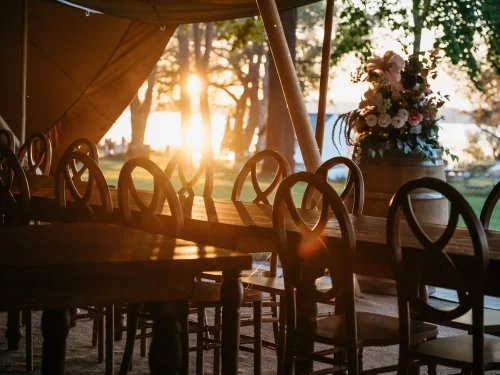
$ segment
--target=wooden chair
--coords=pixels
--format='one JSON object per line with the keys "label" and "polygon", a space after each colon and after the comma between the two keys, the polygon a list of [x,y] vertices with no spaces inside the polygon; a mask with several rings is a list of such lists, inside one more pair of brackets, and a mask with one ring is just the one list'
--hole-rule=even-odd
{"label": "wooden chair", "polygon": [[165,173],[169,179],[172,177],[176,169],[177,169],[178,176],[181,183],[181,187],[177,193],[180,197],[183,196],[192,197],[196,196],[194,189],[195,185],[199,182],[202,175],[205,176],[203,192],[202,196],[206,198],[211,198],[212,196],[214,176],[213,166],[213,162],[212,158],[204,157],[201,159],[199,167],[190,179],[186,177],[184,161],[187,157],[183,149],[177,151],[167,165]]}
{"label": "wooden chair", "polygon": [[45,134],[39,133],[35,133],[29,137],[21,147],[18,154],[18,158],[23,165],[26,165],[27,173],[35,175],[39,175],[48,176],[50,172],[52,159],[52,146],[50,140]]}
{"label": "wooden chair", "polygon": [[[171,236],[181,232],[183,220],[182,210],[175,191],[169,179],[169,173],[164,173],[152,161],[142,158],[137,158],[129,161],[124,165],[120,173],[118,188],[120,210],[125,223],[150,231]],[[189,302],[194,312],[199,316],[195,325],[190,325],[189,333],[197,333],[197,347],[186,348],[187,351],[197,351],[197,374],[204,374],[204,350],[215,350],[214,361],[214,373],[218,373],[220,369],[220,337],[221,323],[216,314],[216,322],[212,327],[205,323],[205,308],[212,308],[221,309],[220,298],[220,284],[201,282],[195,282],[193,286],[193,292]],[[154,177],[154,189],[153,196],[149,204],[144,203],[136,189],[132,177],[132,173],[136,167],[143,168]],[[256,369],[260,370],[260,325],[261,317],[259,317],[262,297],[260,293],[247,290],[244,294],[244,302],[254,302],[255,326],[255,338],[241,342],[255,342],[256,352]],[[129,326],[127,333],[127,344],[120,372],[121,375],[126,374],[130,366],[136,334],[133,334],[135,326]],[[168,200],[174,225],[174,232],[169,227],[169,223],[161,222],[154,213],[163,207],[165,199]],[[136,318],[139,323],[141,315],[137,306],[133,306],[135,310],[131,311],[128,320],[135,324]],[[133,216],[129,201],[131,196],[141,212]],[[185,193],[192,197],[194,185],[180,189],[179,195]],[[215,334],[215,339],[205,338],[205,333],[210,330]],[[149,337],[150,333],[142,332],[140,336]],[[149,317],[143,315],[144,320]]]}
{"label": "wooden chair", "polygon": [[[491,218],[497,203],[500,198],[500,184],[497,184],[488,196],[482,209],[480,217],[480,221],[484,229],[488,231]],[[494,309],[484,308],[484,332],[487,334],[500,335],[500,311]],[[440,325],[442,325],[467,331],[471,335],[473,331],[473,314],[471,309],[464,314],[450,321],[441,322]],[[451,310],[454,307],[450,307]]]}
{"label": "wooden chair", "polygon": [[[339,196],[327,182],[319,175],[306,172],[301,172],[287,177],[278,188],[273,209],[273,225],[275,232],[278,252],[283,266],[286,295],[286,330],[287,334],[284,366],[286,374],[292,374],[295,360],[296,373],[313,373],[312,360],[335,366],[347,366],[349,373],[356,374],[362,370],[362,360],[359,349],[369,346],[387,346],[399,343],[399,323],[397,318],[376,314],[356,311],[354,292],[353,270],[356,253],[356,242],[354,230],[347,210]],[[315,223],[309,218],[306,222],[294,204],[291,189],[299,182],[310,184],[321,196],[321,210]],[[424,323],[412,322],[412,343],[437,337],[437,327]],[[322,235],[332,214],[336,217],[342,237],[334,246],[323,241]],[[317,319],[317,304],[336,298],[335,315],[322,319]],[[318,290],[315,284],[316,279],[324,276],[326,267],[333,285],[325,290]],[[314,342],[333,346],[330,349],[314,352]],[[289,232],[288,216],[292,219],[298,232]],[[378,373],[392,370],[393,366],[377,369]],[[337,354],[332,358],[326,356],[330,354]]]}
{"label": "wooden chair", "polygon": [[[443,365],[482,375],[486,370],[500,370],[500,340],[484,336],[484,286],[488,265],[488,245],[484,230],[470,205],[457,190],[443,181],[432,178],[423,178],[405,183],[392,198],[387,221],[387,241],[393,251],[393,269],[397,281],[398,307],[400,323],[400,353],[398,374],[408,373],[411,361],[420,360],[435,365]],[[431,189],[441,194],[450,201],[450,219],[444,231],[436,237],[436,233],[426,233],[417,221],[412,206],[410,194],[417,189]],[[472,309],[472,335],[461,335],[441,338],[412,345],[410,337],[410,318],[442,324],[460,317]],[[432,285],[433,280],[445,280],[451,288],[456,289],[460,303],[451,309],[440,309],[430,305],[420,293],[423,285]],[[467,264],[455,264],[452,255],[443,251],[454,234],[460,215],[468,229],[472,246],[473,255]],[[403,253],[401,236],[407,237],[412,234],[424,248],[417,253]],[[400,227],[402,213],[407,222],[410,232]]]}
{"label": "wooden chair", "polygon": [[[97,147],[95,144],[88,139],[84,138],[79,138],[73,142],[68,146],[67,150],[77,151],[86,154],[97,164],[99,164],[99,159]],[[85,182],[82,179],[87,170],[86,166],[82,164],[80,169],[78,169],[77,161],[74,159],[70,161],[69,166],[71,170],[72,175],[72,179],[74,183],[81,184]]]}
{"label": "wooden chair", "polygon": [[[91,156],[78,151],[74,151],[74,147],[69,147],[62,156],[56,170],[55,179],[56,183],[55,190],[55,197],[58,207],[60,220],[67,223],[80,222],[91,222],[95,220],[96,214],[95,210],[99,210],[98,217],[112,220],[113,208],[109,187],[101,170]],[[78,309],[71,309],[71,324],[76,325],[76,320],[87,319],[93,319],[93,326],[92,345],[98,347],[98,360],[100,364],[104,359],[104,316],[107,320],[106,333],[107,337],[113,337],[113,325],[108,323],[114,320],[110,315],[114,314],[112,306],[103,307],[99,306],[87,306],[81,308],[82,312]],[[95,188],[98,188],[101,205],[97,206],[96,202],[89,203]],[[81,182],[82,170],[88,171],[88,180],[86,184],[77,183]],[[78,163],[82,165],[80,170],[73,169]],[[68,192],[71,197],[71,202],[67,198]],[[109,369],[109,363],[106,367]]]}
{"label": "wooden chair", "polygon": [[12,131],[5,129],[0,129],[0,136],[3,136],[5,139],[5,143],[9,148],[13,152],[15,153],[15,144],[14,135],[12,132]]}
{"label": "wooden chair", "polygon": [[[9,145],[0,143],[0,220],[2,225],[30,225],[30,202],[31,200],[28,182],[24,171],[12,148],[13,142]],[[9,311],[8,313],[6,337],[8,342],[8,350],[18,350],[21,337],[21,311]],[[29,372],[33,370],[33,339],[31,314],[25,314],[26,338],[26,371]],[[13,183],[15,182],[17,193],[15,197],[12,193]],[[9,137],[8,133],[4,134]]]}

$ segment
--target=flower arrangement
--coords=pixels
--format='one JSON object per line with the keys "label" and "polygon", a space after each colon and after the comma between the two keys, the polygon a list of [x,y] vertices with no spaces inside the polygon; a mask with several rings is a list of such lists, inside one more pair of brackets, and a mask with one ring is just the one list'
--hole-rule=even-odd
{"label": "flower arrangement", "polygon": [[[459,159],[439,144],[438,133],[439,129],[438,122],[443,118],[438,116],[438,111],[450,97],[432,91],[427,80],[436,78],[439,59],[438,50],[408,56],[408,60],[389,50],[382,57],[376,56],[369,59],[352,77],[354,82],[369,82],[370,86],[359,105],[359,109],[340,115],[334,124],[333,133],[340,127],[339,141],[344,136],[349,145],[353,145],[355,150],[354,159],[383,157],[386,150],[399,150],[407,154],[415,154],[435,162],[437,149],[455,160]],[[336,137],[332,136],[335,147]]]}

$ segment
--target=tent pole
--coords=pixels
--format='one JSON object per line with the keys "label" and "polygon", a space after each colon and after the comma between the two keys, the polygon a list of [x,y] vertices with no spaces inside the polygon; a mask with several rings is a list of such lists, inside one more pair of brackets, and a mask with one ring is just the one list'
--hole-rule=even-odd
{"label": "tent pole", "polygon": [[284,95],[292,122],[303,157],[306,170],[314,172],[321,164],[321,158],[310,123],[309,117],[293,63],[287,43],[275,0],[256,0],[263,22],[274,59]]}
{"label": "tent pole", "polygon": [[24,143],[26,135],[26,119],[27,97],[27,71],[28,37],[28,0],[23,0],[22,10],[23,14],[23,25],[22,36],[23,40],[22,53],[22,66],[21,89],[21,106],[20,129],[20,135],[19,139],[22,145]]}
{"label": "tent pole", "polygon": [[328,86],[330,63],[330,57],[332,36],[334,9],[335,0],[327,0],[327,3],[325,17],[325,21],[324,36],[322,48],[322,53],[321,72],[320,79],[319,98],[316,131],[315,137],[319,150],[320,154],[322,154],[324,136],[326,113],[326,107],[328,90]]}

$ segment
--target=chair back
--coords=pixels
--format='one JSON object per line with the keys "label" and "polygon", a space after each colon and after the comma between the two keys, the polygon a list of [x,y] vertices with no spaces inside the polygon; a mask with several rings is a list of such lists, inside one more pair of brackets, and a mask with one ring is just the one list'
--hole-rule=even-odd
{"label": "chair back", "polygon": [[[8,145],[4,144],[0,144],[0,222],[3,224],[29,224],[30,204],[30,192],[29,187],[25,173],[19,161],[14,153]],[[15,180],[17,193],[15,197],[12,191]]]}
{"label": "chair back", "polygon": [[[99,160],[98,151],[96,145],[88,139],[84,138],[79,138],[73,142],[68,146],[66,150],[76,151],[82,153],[86,154],[99,165]],[[76,159],[73,159],[69,166],[71,170],[72,174],[72,178],[75,183],[83,183],[82,177],[86,173],[87,169],[85,165],[81,163],[80,169],[78,169],[78,164]]]}
{"label": "chair back", "polygon": [[[85,153],[68,148],[64,153],[61,158],[56,171],[55,180],[56,184],[55,191],[56,202],[58,206],[60,221],[70,222],[94,221],[98,218],[101,220],[109,220],[112,218],[113,208],[109,187],[105,178],[101,170],[97,164],[90,156]],[[79,183],[75,183],[75,176],[73,169],[78,163],[82,165],[81,169],[88,170],[88,180],[86,184]],[[98,205],[96,199],[93,199],[94,193],[96,186],[99,193],[100,205]],[[70,203],[66,196],[68,192],[72,198]],[[76,179],[81,179],[81,175]]]}
{"label": "chair back", "polygon": [[[256,193],[256,197],[252,201],[252,203],[257,203],[270,204],[269,197],[274,191],[280,182],[283,179],[290,175],[290,167],[285,157],[278,152],[271,150],[263,150],[252,156],[242,167],[237,176],[233,187],[231,200],[236,201],[240,200],[244,184],[249,174],[251,175],[251,180],[254,192]],[[277,162],[278,168],[271,184],[263,190],[260,186],[257,176],[257,165],[266,158],[272,158]]]}
{"label": "chair back", "polygon": [[[118,194],[119,206],[122,219],[125,225],[137,228],[159,234],[177,235],[181,232],[183,224],[183,216],[179,200],[174,188],[171,182],[164,172],[151,160],[141,157],[137,157],[126,162],[123,166],[120,172],[118,184]],[[140,168],[148,172],[153,177],[154,183],[154,189],[152,198],[149,203],[144,203],[144,199],[135,187],[132,174],[136,168]],[[165,203],[165,199],[170,207],[171,224],[169,227],[161,221],[155,213],[161,213]],[[130,197],[132,197],[134,204],[138,207],[137,215],[133,216],[131,208]]]}
{"label": "chair back", "polygon": [[0,136],[3,136],[5,139],[6,144],[11,150],[11,151],[15,153],[15,141],[13,132],[7,129],[0,129]]}
{"label": "chair back", "polygon": [[[354,200],[352,213],[357,216],[363,215],[362,213],[364,202],[364,180],[360,169],[356,163],[350,159],[338,156],[325,161],[315,172],[327,181],[328,176],[328,171],[332,168],[338,165],[344,165],[349,169],[344,188],[339,197],[344,201],[354,188]],[[309,185],[306,188],[303,198],[301,207],[307,209],[317,209],[321,206],[321,202],[317,199],[313,186]]]}
{"label": "chair back", "polygon": [[[396,277],[400,325],[401,349],[408,351],[410,346],[410,314],[424,321],[439,323],[453,320],[463,315],[472,309],[473,315],[473,361],[483,361],[483,324],[484,286],[488,264],[488,245],[484,230],[470,205],[458,191],[446,182],[433,178],[422,178],[405,183],[392,198],[387,219],[387,243],[392,247],[393,261],[393,270]],[[429,225],[426,233],[415,217],[411,200],[411,192],[420,189],[431,189],[441,194],[450,201],[450,217],[447,225],[442,233],[433,233],[433,227]],[[447,283],[448,288],[456,290],[459,298],[459,304],[451,310],[442,310],[430,305],[420,294],[423,285],[431,285],[437,279]],[[460,215],[464,221],[469,233],[473,251],[473,256],[467,264],[458,264],[453,261],[453,256],[444,251],[455,232]],[[402,238],[407,239],[413,235],[424,249],[416,253],[402,253]],[[409,231],[401,226],[401,213],[407,221]]]}
{"label": "chair back", "polygon": [[52,146],[49,138],[45,134],[39,133],[35,133],[27,139],[20,149],[18,154],[18,158],[23,165],[26,157],[26,162],[28,173],[36,175],[40,174],[45,176],[49,176],[52,159]]}
{"label": "chair back", "polygon": [[177,194],[180,196],[194,197],[196,195],[194,189],[195,186],[198,182],[204,173],[205,176],[203,195],[204,198],[210,198],[212,197],[214,177],[213,164],[213,159],[210,157],[203,157],[200,162],[200,166],[189,180],[186,176],[184,162],[187,157],[183,149],[177,151],[167,165],[165,173],[170,180],[175,170],[177,170],[180,181],[182,185]]}
{"label": "chair back", "polygon": [[482,209],[480,216],[480,220],[485,230],[489,229],[491,218],[495,208],[497,204],[500,199],[500,181],[493,189],[488,196]]}
{"label": "chair back", "polygon": [[[273,208],[273,226],[276,238],[277,247],[283,269],[286,290],[287,316],[287,333],[289,323],[291,329],[295,330],[295,308],[300,309],[302,299],[312,300],[316,303],[327,301],[339,297],[336,301],[336,313],[345,313],[346,323],[346,340],[351,340],[355,347],[357,342],[356,319],[354,299],[353,265],[355,254],[356,243],[354,230],[348,213],[344,204],[336,192],[321,176],[308,172],[299,172],[288,177],[281,183],[277,191]],[[292,189],[299,181],[313,186],[322,197],[322,207],[316,222],[310,221],[306,222],[294,205]],[[324,242],[323,235],[327,224],[332,214],[336,217],[341,234],[341,238],[333,244]],[[331,289],[321,292],[316,289],[315,282],[317,278],[324,276],[327,268],[333,283]],[[297,231],[291,231],[289,216]]]}

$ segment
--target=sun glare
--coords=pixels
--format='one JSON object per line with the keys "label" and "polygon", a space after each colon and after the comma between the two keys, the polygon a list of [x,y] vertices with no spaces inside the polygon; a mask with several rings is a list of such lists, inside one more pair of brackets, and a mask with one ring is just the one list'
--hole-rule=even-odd
{"label": "sun glare", "polygon": [[200,92],[201,84],[199,79],[198,76],[193,74],[193,75],[190,76],[188,80],[188,89],[190,94],[195,94]]}

